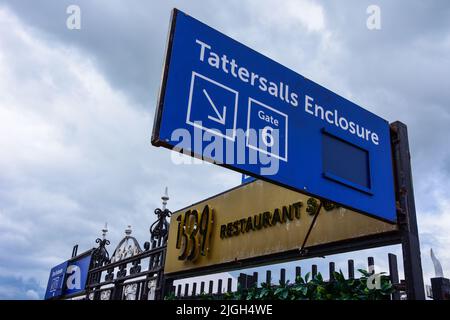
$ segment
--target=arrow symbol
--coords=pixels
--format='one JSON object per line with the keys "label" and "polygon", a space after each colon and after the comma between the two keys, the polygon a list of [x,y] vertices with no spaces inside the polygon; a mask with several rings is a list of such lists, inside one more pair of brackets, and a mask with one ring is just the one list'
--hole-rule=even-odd
{"label": "arrow symbol", "polygon": [[223,125],[225,124],[226,114],[226,106],[224,106],[223,112],[222,116],[219,112],[217,108],[210,97],[205,89],[203,89],[203,92],[206,97],[213,108],[218,118],[208,115],[208,119],[219,123]]}

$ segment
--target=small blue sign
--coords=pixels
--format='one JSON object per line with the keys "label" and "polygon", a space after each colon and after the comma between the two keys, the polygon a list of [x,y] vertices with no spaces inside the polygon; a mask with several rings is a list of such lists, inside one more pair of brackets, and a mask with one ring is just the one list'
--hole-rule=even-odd
{"label": "small blue sign", "polygon": [[48,299],[60,297],[63,293],[63,289],[65,276],[68,262],[66,261],[56,266],[51,269],[49,278],[46,291],[45,294],[45,299]]}
{"label": "small blue sign", "polygon": [[45,295],[45,299],[49,299],[78,294],[85,290],[89,270],[91,261],[91,255],[82,254],[81,256],[73,258],[72,260],[66,261],[52,268],[50,274]]}
{"label": "small blue sign", "polygon": [[288,188],[313,196],[331,201],[360,212],[391,222],[396,222],[395,200],[389,123],[385,120],[259,53],[232,39],[180,11],[175,9],[173,13],[165,66],[152,140],[153,145],[167,147]]}
{"label": "small blue sign", "polygon": [[68,262],[66,273],[66,278],[65,282],[64,295],[73,295],[81,292],[85,290],[88,275],[91,259],[91,255],[87,255],[83,257],[75,260],[73,260]]}

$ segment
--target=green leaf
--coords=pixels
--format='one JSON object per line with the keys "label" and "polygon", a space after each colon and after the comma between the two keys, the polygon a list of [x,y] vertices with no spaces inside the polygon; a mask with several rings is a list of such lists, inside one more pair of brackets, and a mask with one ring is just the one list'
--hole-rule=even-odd
{"label": "green leaf", "polygon": [[300,275],[296,277],[295,282],[298,283],[303,283],[301,284],[305,283],[305,282],[301,276]]}
{"label": "green leaf", "polygon": [[320,282],[323,282],[323,278],[320,272],[316,275],[315,279]]}
{"label": "green leaf", "polygon": [[310,276],[310,272],[308,272],[307,274],[306,272],[305,279],[306,284],[309,280]]}
{"label": "green leaf", "polygon": [[368,277],[372,274],[367,271],[363,269],[358,269],[358,271],[366,277]]}

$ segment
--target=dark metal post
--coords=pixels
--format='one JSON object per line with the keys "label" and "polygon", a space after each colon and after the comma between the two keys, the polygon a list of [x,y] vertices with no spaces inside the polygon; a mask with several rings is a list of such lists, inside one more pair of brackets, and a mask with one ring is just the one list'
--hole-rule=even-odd
{"label": "dark metal post", "polygon": [[432,292],[433,296],[433,300],[450,300],[450,280],[446,278],[440,277],[438,278],[431,278]]}
{"label": "dark metal post", "polygon": [[407,298],[410,300],[425,300],[424,285],[421,262],[420,247],[417,224],[414,195],[410,157],[409,143],[408,139],[407,126],[398,121],[391,124],[392,142],[394,162],[394,172],[396,183],[397,215],[402,241],[402,247]]}
{"label": "dark metal post", "polygon": [[295,270],[295,275],[296,279],[295,280],[297,280],[297,278],[301,276],[301,267],[297,266]]}
{"label": "dark metal post", "polygon": [[247,289],[247,275],[244,273],[240,273],[238,279],[238,283],[241,289],[241,290],[246,289]]}
{"label": "dark metal post", "polygon": [[77,244],[75,245],[74,246],[72,251],[72,255],[71,257],[73,258],[77,256],[78,246],[78,244]]}
{"label": "dark metal post", "polygon": [[220,296],[222,293],[222,281],[223,283],[222,279],[219,279],[218,282],[218,287],[217,292]]}
{"label": "dark metal post", "polygon": [[281,285],[285,285],[286,283],[286,270],[285,268],[281,268],[280,271],[280,283]]}
{"label": "dark metal post", "polygon": [[374,258],[372,257],[368,257],[368,272],[372,274],[375,274],[375,269]]}
{"label": "dark metal post", "polygon": [[200,294],[205,294],[205,283],[203,280],[200,284]]}
{"label": "dark metal post", "polygon": [[162,289],[158,290],[158,283],[157,285],[157,289],[155,295],[155,299],[158,300],[164,300],[165,296],[170,294],[173,287],[174,280],[169,278],[164,277],[164,275],[160,272],[158,281],[161,287],[160,288]]}
{"label": "dark metal post", "polygon": [[[150,240],[151,244],[151,249],[159,248],[167,245],[168,234],[169,228],[169,224],[166,220],[166,218],[170,217],[172,213],[166,206],[169,199],[167,186],[164,195],[161,197],[162,201],[162,209],[157,208],[154,212],[158,218],[150,227],[150,232],[151,236]],[[157,277],[157,287],[155,295],[155,300],[164,300],[165,295],[169,294],[173,284],[173,279],[164,276],[164,270],[167,248],[168,247],[164,247],[164,250],[155,255],[151,255],[149,261],[149,269],[160,268]],[[189,292],[184,292],[186,296]]]}
{"label": "dark metal post", "polygon": [[354,260],[350,259],[349,261],[348,259],[348,279],[354,279]]}
{"label": "dark metal post", "polygon": [[[389,274],[391,282],[394,286],[399,284],[399,279],[397,262],[397,258],[395,254],[390,253],[388,254],[389,268]],[[400,293],[397,289],[392,295],[392,300],[400,300]]]}
{"label": "dark metal post", "polygon": [[335,264],[334,262],[330,262],[329,265],[329,280],[331,281],[335,279],[335,274],[334,276],[335,270]]}
{"label": "dark metal post", "polygon": [[266,283],[267,285],[271,285],[271,280],[272,280],[271,276],[271,272],[270,270],[266,270]]}
{"label": "dark metal post", "polygon": [[213,280],[210,280],[209,283],[209,288],[208,293],[211,295],[213,292],[213,284],[214,284]]}
{"label": "dark metal post", "polygon": [[312,275],[312,279],[316,278],[318,272],[317,265],[313,264],[312,267],[312,272],[311,270]]}
{"label": "dark metal post", "polygon": [[228,278],[227,291],[227,292],[231,293],[232,291],[232,278]]}
{"label": "dark metal post", "polygon": [[252,286],[253,284],[256,288],[258,285],[258,272],[253,272],[252,281]]}

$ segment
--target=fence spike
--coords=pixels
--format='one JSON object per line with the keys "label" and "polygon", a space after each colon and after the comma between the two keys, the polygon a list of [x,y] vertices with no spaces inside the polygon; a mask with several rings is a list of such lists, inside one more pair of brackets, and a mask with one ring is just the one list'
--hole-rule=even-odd
{"label": "fence spike", "polygon": [[253,272],[252,281],[251,280],[251,285],[257,287],[258,285],[258,272]]}
{"label": "fence spike", "polygon": [[[388,256],[389,269],[389,273],[390,279],[392,284],[399,284],[399,276],[398,271],[397,258],[395,254],[389,253]],[[400,300],[400,292],[396,290],[392,295],[392,300]]]}
{"label": "fence spike", "polygon": [[227,288],[227,292],[231,293],[232,291],[232,278],[228,278]]}
{"label": "fence spike", "polygon": [[329,279],[330,281],[335,279],[334,275],[335,269],[335,263],[333,262],[329,262]]}
{"label": "fence spike", "polygon": [[200,286],[200,294],[204,294],[205,292],[205,282],[203,281],[201,281]]}
{"label": "fence spike", "polygon": [[222,294],[222,279],[219,279],[218,282],[218,287],[217,292],[218,294]]}
{"label": "fence spike", "polygon": [[312,277],[313,279],[316,278],[318,270],[317,269],[317,265],[313,264],[312,267]]}
{"label": "fence spike", "polygon": [[348,261],[348,278],[350,279],[354,279],[354,260],[350,259]]}
{"label": "fence spike", "polygon": [[375,273],[375,269],[374,258],[372,257],[368,257],[368,270],[369,272],[374,274]]}
{"label": "fence spike", "polygon": [[266,284],[270,285],[271,283],[271,272],[270,270],[266,270]]}
{"label": "fence spike", "polygon": [[286,270],[285,268],[281,268],[280,271],[280,282],[281,284],[285,284],[286,282]]}
{"label": "fence spike", "polygon": [[214,284],[213,280],[210,280],[209,283],[209,292],[207,293],[212,294],[213,292],[213,284]]}
{"label": "fence spike", "polygon": [[297,281],[297,278],[301,276],[301,267],[296,267],[295,272],[295,277]]}

